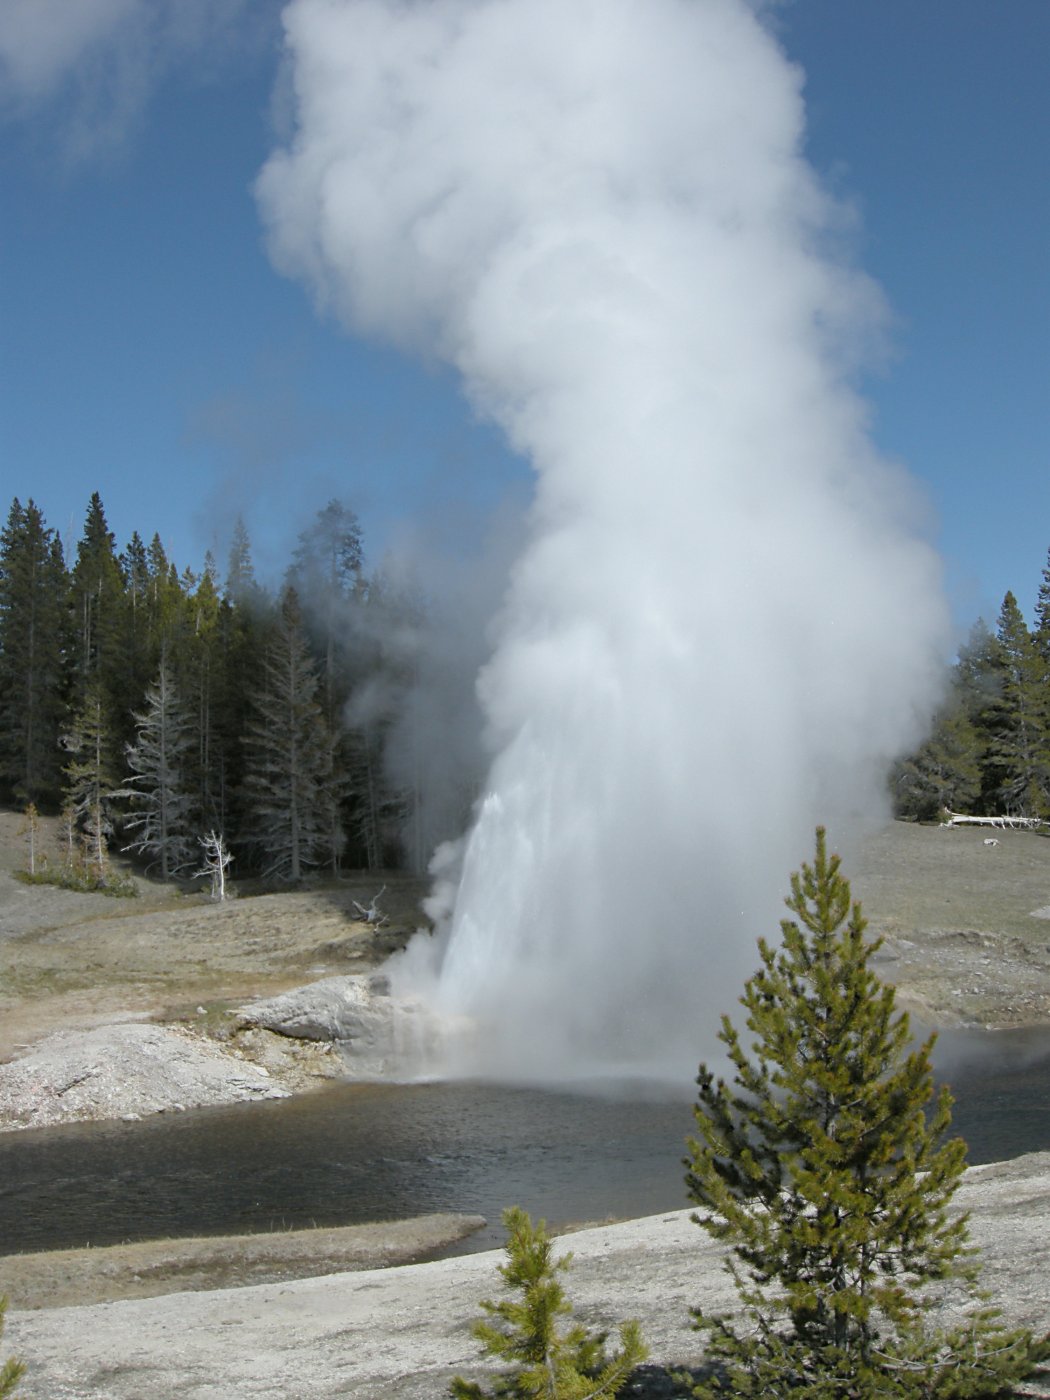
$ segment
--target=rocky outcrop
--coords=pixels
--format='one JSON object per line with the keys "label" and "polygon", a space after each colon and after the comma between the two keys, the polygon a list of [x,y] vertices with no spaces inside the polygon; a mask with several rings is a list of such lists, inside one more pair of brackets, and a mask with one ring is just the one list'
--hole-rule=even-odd
{"label": "rocky outcrop", "polygon": [[14,1061],[0,1065],[0,1129],[38,1127],[89,1119],[136,1118],[152,1113],[239,1102],[286,1097],[288,1091],[274,1083],[266,1069],[178,1028],[132,1022],[102,1026],[92,1030],[58,1032],[44,1038]]}
{"label": "rocky outcrop", "polygon": [[392,997],[386,977],[380,973],[329,977],[241,1008],[235,1014],[237,1030],[261,1029],[302,1040],[331,1043],[339,1055],[349,1076],[357,1078],[386,1077],[408,1078],[435,1064],[441,1040],[441,1023],[421,999]]}
{"label": "rocky outcrop", "polygon": [[[328,1077],[410,1079],[434,1064],[440,1041],[439,1023],[421,1001],[391,997],[386,979],[378,973],[327,978],[239,1009],[234,1015],[235,1034],[225,1044],[183,1028],[127,1020],[83,1030],[57,1031],[24,1049],[20,1057],[0,1066],[0,1131],[84,1120],[135,1119],[152,1113],[282,1097]],[[279,1054],[278,1044],[288,1046],[288,1054]]]}

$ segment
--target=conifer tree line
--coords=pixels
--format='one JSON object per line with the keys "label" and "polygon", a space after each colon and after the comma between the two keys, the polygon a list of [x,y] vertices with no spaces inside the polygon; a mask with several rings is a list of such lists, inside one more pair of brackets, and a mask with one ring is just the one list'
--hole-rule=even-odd
{"label": "conifer tree line", "polygon": [[[312,869],[375,868],[401,862],[400,837],[415,795],[392,785],[384,758],[388,732],[411,679],[403,637],[420,623],[420,606],[379,578],[365,576],[361,528],[353,510],[332,499],[300,536],[280,590],[275,596],[255,580],[248,533],[238,520],[223,577],[210,553],[199,572],[175,567],[156,533],[147,545],[137,532],[119,552],[98,493],[89,502],[82,536],[70,558],[35,502],[14,500],[0,539],[0,803],[62,815],[70,840],[101,864],[115,841],[162,879],[175,879],[199,867],[204,834],[221,831],[241,874],[257,873],[290,884]],[[382,705],[358,703],[362,695],[382,696]]]}
{"label": "conifer tree line", "polygon": [[1029,628],[1013,593],[1006,593],[993,632],[982,619],[974,626],[953,667],[947,692],[929,738],[918,751],[897,765],[891,778],[896,815],[928,821],[945,809],[969,815],[999,815],[1050,820],[1050,554],[1037,597],[1034,628]]}

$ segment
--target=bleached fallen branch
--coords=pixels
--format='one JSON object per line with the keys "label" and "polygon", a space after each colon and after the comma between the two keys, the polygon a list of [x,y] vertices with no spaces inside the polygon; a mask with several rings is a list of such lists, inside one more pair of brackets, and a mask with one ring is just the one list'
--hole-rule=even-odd
{"label": "bleached fallen branch", "polygon": [[378,909],[378,901],[386,888],[385,883],[378,893],[374,895],[368,907],[363,906],[355,900],[351,902],[364,921],[378,929],[388,922],[387,916]]}
{"label": "bleached fallen branch", "polygon": [[946,827],[966,825],[988,826],[997,829],[1033,829],[1048,825],[1046,821],[1038,818],[1007,816],[995,816],[985,817],[960,814],[947,810],[946,819],[941,824]]}

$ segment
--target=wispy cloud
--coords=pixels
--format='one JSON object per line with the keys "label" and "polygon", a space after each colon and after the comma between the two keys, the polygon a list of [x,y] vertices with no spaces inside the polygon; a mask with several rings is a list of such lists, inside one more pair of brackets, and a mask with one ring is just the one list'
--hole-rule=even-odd
{"label": "wispy cloud", "polygon": [[47,139],[64,161],[73,164],[88,158],[109,155],[122,148],[133,135],[156,84],[172,66],[191,64],[196,72],[207,74],[233,52],[258,43],[276,25],[277,5],[273,0],[165,0],[7,0],[0,8],[0,116],[9,124],[32,121],[34,137]]}

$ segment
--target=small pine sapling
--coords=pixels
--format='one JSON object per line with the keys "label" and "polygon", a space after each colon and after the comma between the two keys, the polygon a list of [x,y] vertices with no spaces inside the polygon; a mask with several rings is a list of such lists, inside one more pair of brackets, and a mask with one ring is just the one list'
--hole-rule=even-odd
{"label": "small pine sapling", "polygon": [[[16,1397],[17,1392],[16,1388],[26,1369],[25,1364],[15,1358],[8,1358],[0,1368],[0,1400],[7,1400],[7,1397]],[[4,1328],[8,1301],[5,1295],[0,1300],[0,1336],[2,1336]]]}
{"label": "small pine sapling", "polygon": [[620,1326],[621,1349],[609,1359],[605,1353],[606,1333],[591,1334],[579,1323],[562,1328],[559,1321],[572,1311],[557,1275],[570,1267],[571,1254],[555,1260],[544,1221],[534,1227],[527,1212],[515,1206],[502,1213],[507,1235],[507,1262],[499,1270],[508,1287],[520,1295],[517,1299],[480,1303],[488,1317],[477,1320],[472,1330],[487,1352],[512,1368],[494,1380],[491,1392],[458,1376],[451,1382],[449,1393],[453,1400],[494,1400],[495,1396],[515,1400],[593,1400],[616,1396],[632,1372],[647,1356],[638,1323],[630,1320]]}
{"label": "small pine sapling", "polygon": [[[732,1319],[694,1310],[694,1326],[707,1334],[712,1376],[693,1387],[694,1396],[799,1397],[815,1400],[845,1400],[876,1395],[921,1400],[1007,1396],[1050,1355],[1049,1339],[1003,1327],[978,1290],[975,1250],[969,1245],[966,1218],[949,1210],[966,1165],[963,1140],[945,1141],[953,1101],[945,1088],[933,1104],[932,1038],[913,1048],[907,1015],[896,1012],[894,989],[881,983],[868,966],[881,943],[865,939],[865,920],[818,828],[815,861],[793,876],[787,905],[797,919],[783,921],[779,951],[760,939],[761,969],[747,982],[741,999],[751,1040],[750,1054],[727,1016],[719,1035],[734,1071],[732,1086],[700,1065],[695,1138],[689,1138],[686,1181],[690,1198],[702,1208],[693,1220],[733,1249],[728,1266],[748,1321],[741,1331]],[[953,1295],[964,1314],[960,1324],[939,1330],[928,1325],[929,1306]]]}

